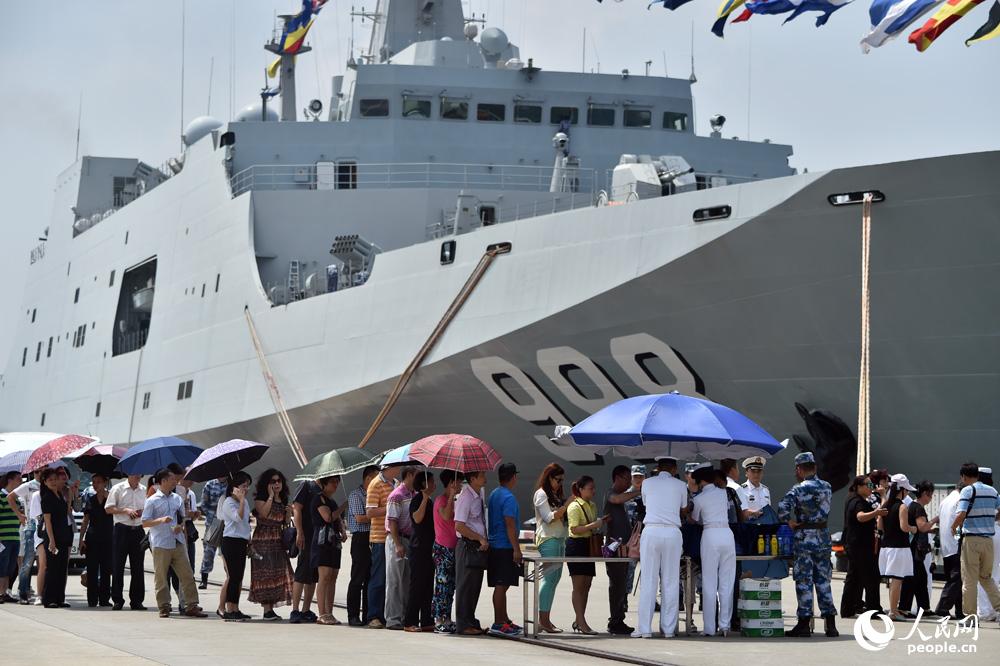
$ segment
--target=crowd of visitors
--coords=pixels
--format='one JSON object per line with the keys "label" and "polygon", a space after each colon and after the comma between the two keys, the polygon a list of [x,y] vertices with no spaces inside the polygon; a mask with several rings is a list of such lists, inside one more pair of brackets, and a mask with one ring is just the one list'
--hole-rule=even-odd
{"label": "crowd of visitors", "polygon": [[[350,540],[346,621],[356,627],[465,635],[522,633],[508,612],[507,594],[522,578],[521,510],[514,492],[523,482],[515,464],[503,463],[495,472],[496,487],[487,494],[488,473],[431,472],[411,465],[363,469],[361,484],[346,492],[337,476],[302,483],[293,496],[283,472],[268,468],[254,482],[245,471],[206,483],[199,503],[182,467],[170,464],[144,483],[135,474],[109,487],[109,478],[97,473],[81,497],[65,466],[41,468],[25,483],[16,471],[0,478],[0,601],[30,603],[32,570],[37,560],[35,602],[49,608],[65,608],[68,559],[74,540],[73,504],[81,505],[80,550],[86,557],[87,605],[124,610],[126,566],[130,569],[127,603],[132,610],[145,610],[144,567],[149,550],[159,616],[207,617],[200,604],[218,551],[226,571],[215,611],[224,621],[237,622],[252,619],[239,607],[250,560],[248,602],[262,606],[262,620],[280,621],[276,608],[290,605],[289,622],[339,626],[333,604],[346,543]],[[756,456],[742,462],[748,480],[740,485],[737,461],[689,464],[680,475],[676,458],[661,457],[651,475],[644,466],[614,466],[600,502],[596,479],[585,474],[567,485],[565,468],[553,462],[544,468],[533,486],[534,544],[542,557],[592,557],[623,552],[639,533],[640,588],[637,629],[625,623],[635,564],[623,559],[606,561],[609,603],[606,630],[612,635],[652,636],[656,607],[660,605],[659,630],[668,637],[677,633],[682,525],[700,524],[700,584],[706,636],[735,630],[734,591],[738,575],[733,525],[771,512],[769,489],[762,483],[764,460]],[[963,464],[957,489],[941,502],[937,517],[927,516],[935,486],[878,470],[852,479],[844,509],[844,538],[849,565],[839,609],[842,618],[873,610],[899,621],[922,615],[1000,619],[1000,593],[996,582],[1000,504],[990,468]],[[817,478],[812,454],[796,456],[798,483],[778,504],[777,515],[795,531],[795,579],[801,614],[793,635],[806,635],[814,585],[829,635],[837,635],[829,588],[829,547],[823,554],[830,486]],[[596,567],[592,561],[566,564],[572,587],[573,632],[598,634],[586,617]],[[564,572],[562,562],[543,565],[539,597],[540,632],[563,633],[552,621],[553,599]],[[946,582],[937,604],[932,606],[931,534],[938,527]],[[492,591],[493,622],[484,623],[475,614],[484,581]],[[204,544],[199,582],[195,573],[195,541],[215,530],[222,538]],[[880,592],[882,579],[889,580],[888,608],[884,610]],[[205,534],[199,535],[195,520],[205,517]]]}

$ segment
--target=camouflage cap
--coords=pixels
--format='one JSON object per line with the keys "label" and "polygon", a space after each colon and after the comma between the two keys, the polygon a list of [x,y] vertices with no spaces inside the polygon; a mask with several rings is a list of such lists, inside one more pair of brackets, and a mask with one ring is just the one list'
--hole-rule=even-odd
{"label": "camouflage cap", "polygon": [[802,452],[795,456],[794,461],[796,465],[811,464],[815,464],[815,458],[813,452]]}

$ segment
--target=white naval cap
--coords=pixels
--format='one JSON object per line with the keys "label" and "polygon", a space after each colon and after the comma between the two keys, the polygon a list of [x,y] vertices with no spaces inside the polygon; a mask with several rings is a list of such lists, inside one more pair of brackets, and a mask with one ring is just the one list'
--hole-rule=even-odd
{"label": "white naval cap", "polygon": [[994,473],[993,472],[992,468],[988,467],[979,467],[979,473],[982,474],[992,475]]}

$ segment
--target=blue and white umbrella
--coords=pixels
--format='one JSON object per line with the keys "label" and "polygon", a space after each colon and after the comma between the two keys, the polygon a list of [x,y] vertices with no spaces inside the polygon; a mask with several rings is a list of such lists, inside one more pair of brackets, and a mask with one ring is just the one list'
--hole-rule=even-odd
{"label": "blue and white umbrella", "polygon": [[386,451],[379,462],[380,466],[394,466],[401,465],[422,464],[410,458],[411,443]]}
{"label": "blue and white umbrella", "polygon": [[709,459],[733,458],[760,455],[768,458],[784,450],[784,446],[751,419],[730,408],[704,399],[674,393],[656,394],[625,399],[604,408],[570,429],[568,435],[576,445],[591,449],[597,454],[611,453],[630,458],[649,458],[666,455],[688,460],[698,457]]}

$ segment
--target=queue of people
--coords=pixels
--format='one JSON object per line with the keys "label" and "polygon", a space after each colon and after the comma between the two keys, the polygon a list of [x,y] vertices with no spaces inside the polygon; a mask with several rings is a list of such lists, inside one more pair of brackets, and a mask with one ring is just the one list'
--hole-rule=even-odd
{"label": "queue of people", "polygon": [[[199,581],[195,579],[194,542],[199,536],[194,520],[205,515],[207,530],[220,520],[224,578],[215,614],[230,623],[252,619],[240,606],[249,559],[250,592],[246,601],[262,606],[262,620],[282,620],[275,608],[291,605],[290,623],[342,624],[332,611],[346,542],[351,541],[346,621],[350,626],[459,635],[517,635],[523,631],[509,616],[506,597],[522,576],[521,515],[515,492],[521,482],[518,467],[506,462],[495,471],[496,487],[487,495],[488,473],[432,472],[411,466],[364,469],[361,484],[346,494],[337,475],[303,483],[292,497],[285,475],[267,468],[255,481],[243,471],[205,485],[199,504],[181,466],[170,465],[143,482],[133,475],[108,488],[108,478],[97,474],[82,499],[81,549],[87,557],[87,605],[125,609],[125,567],[141,573],[150,550],[158,615],[206,618],[200,596],[217,551],[205,545]],[[605,562],[609,583],[608,634],[650,638],[658,604],[660,632],[668,638],[677,634],[683,525],[700,524],[700,585],[706,636],[725,635],[737,628],[734,595],[739,574],[732,525],[761,515],[770,504],[770,491],[762,482],[765,460],[756,456],[742,462],[748,480],[740,485],[737,461],[688,464],[681,479],[676,458],[663,456],[650,476],[644,466],[614,467],[600,505],[596,479],[585,474],[567,485],[565,468],[555,463],[545,466],[534,485],[535,544],[542,557],[601,557],[603,547],[622,548],[641,528],[638,627],[625,624],[633,567],[627,562]],[[1000,593],[992,576],[1000,499],[992,485],[992,470],[969,463],[960,468],[960,485],[931,520],[926,511],[935,487],[925,480],[913,486],[905,475],[875,471],[850,482],[844,515],[849,568],[840,605],[843,618],[873,609],[897,621],[909,618],[913,605],[926,616],[975,613],[979,587],[983,619],[1000,617]],[[18,599],[28,604],[32,554],[38,561],[37,596],[46,608],[64,608],[68,556],[73,540],[73,506],[78,490],[64,466],[41,469],[25,484],[16,473],[4,477],[0,497],[0,573],[7,574],[3,600],[11,601],[18,553],[21,562]],[[832,491],[820,478],[811,452],[795,457],[797,483],[777,503],[777,518],[792,527],[798,624],[787,635],[810,636],[814,599],[818,603],[827,636],[837,636],[828,525]],[[595,563],[571,562],[565,566],[572,586],[573,632],[597,635],[587,618]],[[565,568],[561,563],[546,563],[541,571],[539,631],[563,633],[552,621],[552,605]],[[936,608],[931,608],[929,533],[940,526],[947,581]],[[145,610],[144,575],[130,576],[128,608]],[[492,592],[493,617],[488,626],[475,615],[484,580]],[[880,580],[889,579],[888,610],[882,610]]]}
{"label": "queue of people", "polygon": [[[997,573],[1000,569],[1000,545],[997,522],[1000,517],[1000,500],[993,486],[992,469],[969,462],[961,466],[957,487],[940,503],[938,516],[930,519],[926,511],[934,493],[934,484],[926,480],[913,485],[904,474],[889,474],[883,469],[855,477],[850,484],[844,511],[844,539],[849,565],[840,605],[841,616],[850,618],[867,611],[880,612],[896,622],[911,620],[917,617],[964,619],[977,615],[981,621],[1000,620],[1000,595],[997,584]],[[932,605],[932,547],[929,533],[938,530],[945,582],[937,604]],[[889,580],[888,609],[883,607],[880,597],[881,579]]]}

